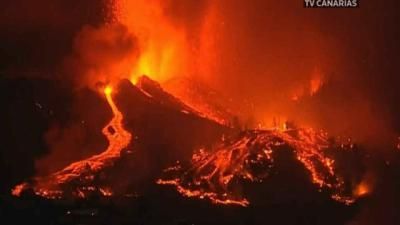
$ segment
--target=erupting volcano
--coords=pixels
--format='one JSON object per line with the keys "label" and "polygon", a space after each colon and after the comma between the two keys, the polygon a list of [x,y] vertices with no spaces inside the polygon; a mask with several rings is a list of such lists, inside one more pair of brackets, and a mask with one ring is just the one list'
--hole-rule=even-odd
{"label": "erupting volcano", "polygon": [[397,18],[397,12],[387,13],[381,10],[383,5],[363,1],[359,8],[341,9],[304,8],[302,3],[261,0],[248,1],[214,0],[93,0],[73,1],[61,0],[15,1],[7,0],[1,9],[0,50],[0,62],[1,115],[6,126],[1,130],[0,173],[0,201],[0,220],[6,224],[26,224],[26,220],[40,224],[110,224],[115,225],[138,224],[184,224],[259,225],[267,223],[287,225],[398,224],[400,149],[399,95],[396,62],[398,39],[384,24]]}
{"label": "erupting volcano", "polygon": [[[104,175],[106,168],[111,168],[121,159],[121,154],[129,148],[134,148],[132,141],[132,133],[142,142],[140,151],[146,152],[156,144],[147,142],[164,142],[155,135],[151,141],[146,140],[154,123],[164,123],[169,120],[197,124],[191,128],[208,127],[206,132],[213,130],[212,138],[205,138],[193,141],[182,150],[185,154],[172,153],[181,147],[171,144],[170,155],[163,163],[154,167],[156,168],[170,164],[172,160],[182,162],[188,161],[187,155],[191,155],[194,149],[204,146],[214,146],[194,152],[189,165],[179,165],[166,169],[164,174],[155,174],[157,184],[173,184],[179,193],[185,196],[211,199],[212,203],[248,206],[250,202],[242,191],[242,182],[268,182],[268,178],[276,166],[274,160],[280,149],[291,149],[296,160],[301,163],[308,172],[311,180],[320,190],[328,189],[333,199],[348,204],[352,203],[356,200],[352,193],[360,179],[351,177],[343,177],[335,171],[335,160],[327,153],[334,143],[329,143],[327,133],[317,132],[310,128],[304,129],[294,128],[290,129],[254,130],[255,125],[265,121],[258,119],[248,123],[244,122],[243,114],[254,109],[254,103],[241,104],[247,110],[233,110],[229,108],[235,104],[232,98],[223,99],[217,91],[202,86],[201,77],[207,77],[199,74],[211,72],[215,69],[210,61],[216,57],[210,53],[217,49],[215,45],[217,38],[213,33],[218,20],[222,18],[215,6],[204,6],[209,12],[203,16],[204,22],[196,30],[198,37],[192,39],[188,37],[187,29],[171,22],[165,5],[157,2],[139,1],[110,1],[114,20],[100,28],[86,28],[76,37],[74,54],[66,65],[72,66],[85,75],[87,85],[95,89],[102,83],[123,83],[128,79],[132,83],[116,103],[112,95],[119,91],[117,87],[106,86],[102,92],[113,114],[112,120],[101,131],[108,141],[108,148],[101,153],[85,159],[73,162],[64,168],[47,176],[36,177],[31,181],[16,186],[11,193],[18,196],[25,190],[32,189],[35,194],[48,198],[62,198],[68,196],[83,198],[94,192],[107,197],[114,192],[107,182],[99,183],[100,178],[111,175]],[[318,93],[324,84],[323,73],[315,68],[305,86],[301,84],[295,88],[289,87],[287,93],[295,90],[296,94],[288,99],[297,101],[306,96],[312,97]],[[147,115],[160,115],[161,120],[156,122],[154,117],[149,121]],[[168,136],[166,143],[181,142]],[[177,132],[177,127],[169,125],[170,132]],[[194,78],[184,77],[178,74],[191,74]],[[124,110],[120,110],[116,105],[123,105]],[[128,92],[132,94],[130,99]]]}
{"label": "erupting volcano", "polygon": [[[328,134],[322,131],[315,131],[310,128],[304,129],[292,128],[265,130],[243,130],[229,138],[223,137],[222,141],[213,144],[211,149],[201,149],[193,154],[190,165],[176,165],[164,170],[163,178],[156,180],[159,185],[174,185],[179,193],[188,197],[207,198],[217,204],[229,204],[247,206],[251,203],[243,194],[242,185],[246,182],[268,182],[268,178],[277,166],[274,159],[280,151],[290,149],[294,155],[294,158],[300,162],[308,172],[312,183],[314,183],[320,191],[324,190],[331,194],[332,199],[348,205],[354,202],[356,198],[367,193],[367,190],[355,190],[359,187],[354,177],[345,177],[336,171],[333,155],[338,151],[354,151],[352,143],[343,144],[328,140]],[[63,169],[48,176],[35,178],[31,184],[24,183],[14,187],[13,194],[19,196],[24,190],[31,189],[38,195],[48,198],[62,198],[68,196],[83,198],[91,193],[98,193],[104,196],[110,196],[113,192],[110,187],[96,184],[98,177],[106,167],[111,167],[118,162],[122,152],[132,145],[132,134],[124,128],[124,116],[112,98],[113,89],[110,85],[103,89],[105,97],[113,113],[113,119],[101,130],[109,143],[108,148],[102,153],[80,161],[75,162]],[[207,120],[208,115],[191,108],[177,98],[164,91],[160,85],[144,76],[139,79],[135,88],[145,101],[157,102],[162,105],[184,115],[190,115]],[[226,129],[235,130],[235,128],[226,127]],[[152,113],[150,110],[144,113]]]}

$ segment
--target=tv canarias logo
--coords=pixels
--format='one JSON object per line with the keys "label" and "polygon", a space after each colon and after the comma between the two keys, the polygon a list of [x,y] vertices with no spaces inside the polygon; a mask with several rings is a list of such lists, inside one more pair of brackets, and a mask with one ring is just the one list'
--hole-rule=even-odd
{"label": "tv canarias logo", "polygon": [[309,8],[355,8],[359,7],[359,5],[358,0],[304,0],[304,7]]}

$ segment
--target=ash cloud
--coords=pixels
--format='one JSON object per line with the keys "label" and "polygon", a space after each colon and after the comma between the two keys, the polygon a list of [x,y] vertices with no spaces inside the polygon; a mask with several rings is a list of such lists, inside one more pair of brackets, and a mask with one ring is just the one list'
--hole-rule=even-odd
{"label": "ash cloud", "polygon": [[75,83],[79,86],[83,87],[87,85],[93,88],[97,82],[108,83],[115,82],[124,77],[129,77],[129,72],[133,64],[135,64],[139,50],[136,38],[133,34],[129,32],[127,28],[121,24],[109,24],[98,27],[86,26],[79,33],[75,39],[73,53],[65,61],[65,68],[66,74],[71,74],[75,76]]}

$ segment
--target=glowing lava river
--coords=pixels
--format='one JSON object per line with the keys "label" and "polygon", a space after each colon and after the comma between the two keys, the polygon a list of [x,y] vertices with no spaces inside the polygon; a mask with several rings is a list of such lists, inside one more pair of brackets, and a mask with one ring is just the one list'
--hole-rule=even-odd
{"label": "glowing lava river", "polygon": [[123,115],[119,110],[113,100],[112,95],[113,91],[112,87],[108,86],[103,90],[107,101],[113,112],[113,119],[104,127],[102,131],[109,143],[108,148],[103,152],[86,159],[72,163],[63,169],[48,176],[35,178],[35,183],[32,185],[25,183],[18,185],[13,189],[12,194],[18,196],[26,189],[33,189],[36,195],[42,196],[46,198],[61,198],[65,194],[62,190],[62,186],[75,180],[79,180],[79,186],[74,189],[71,194],[74,196],[84,198],[86,193],[96,191],[106,196],[112,195],[112,191],[105,187],[95,187],[89,183],[93,181],[95,174],[99,172],[107,166],[111,166],[115,160],[120,157],[121,151],[127,148],[131,141],[132,137],[131,133],[124,129],[123,124]]}

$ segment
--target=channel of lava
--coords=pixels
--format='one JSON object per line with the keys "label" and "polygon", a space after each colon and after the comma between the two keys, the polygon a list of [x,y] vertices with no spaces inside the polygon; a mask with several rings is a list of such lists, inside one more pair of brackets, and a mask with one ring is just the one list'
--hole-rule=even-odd
{"label": "channel of lava", "polygon": [[203,199],[208,199],[212,202],[218,204],[230,204],[244,206],[248,206],[250,203],[248,199],[236,191],[241,182],[247,181],[252,182],[261,182],[267,179],[271,171],[274,167],[274,155],[281,146],[286,146],[293,150],[296,158],[309,172],[312,182],[320,189],[327,188],[331,194],[331,197],[335,200],[347,204],[354,203],[355,199],[351,192],[347,194],[345,184],[341,177],[335,173],[334,164],[334,160],[325,155],[329,146],[326,132],[317,132],[312,129],[294,129],[285,131],[279,130],[259,130],[245,131],[235,138],[223,140],[210,150],[202,149],[194,154],[189,165],[185,166],[178,164],[165,170],[162,178],[157,181],[158,184],[174,186],[179,193],[187,197],[193,197]]}
{"label": "channel of lava", "polygon": [[33,184],[23,183],[15,187],[12,191],[12,195],[19,196],[24,191],[28,189],[32,189],[36,195],[42,196],[46,198],[60,198],[64,195],[62,187],[64,185],[72,182],[78,180],[78,186],[72,191],[72,195],[74,196],[83,198],[88,193],[96,191],[105,196],[112,195],[112,191],[106,187],[98,187],[91,185],[95,175],[106,167],[111,166],[116,159],[120,157],[121,152],[130,144],[132,137],[131,133],[124,129],[123,124],[123,115],[117,107],[112,97],[112,88],[108,86],[103,90],[107,101],[113,112],[113,118],[102,130],[109,143],[107,149],[103,152],[86,159],[72,163],[63,169],[48,176],[35,178]]}

